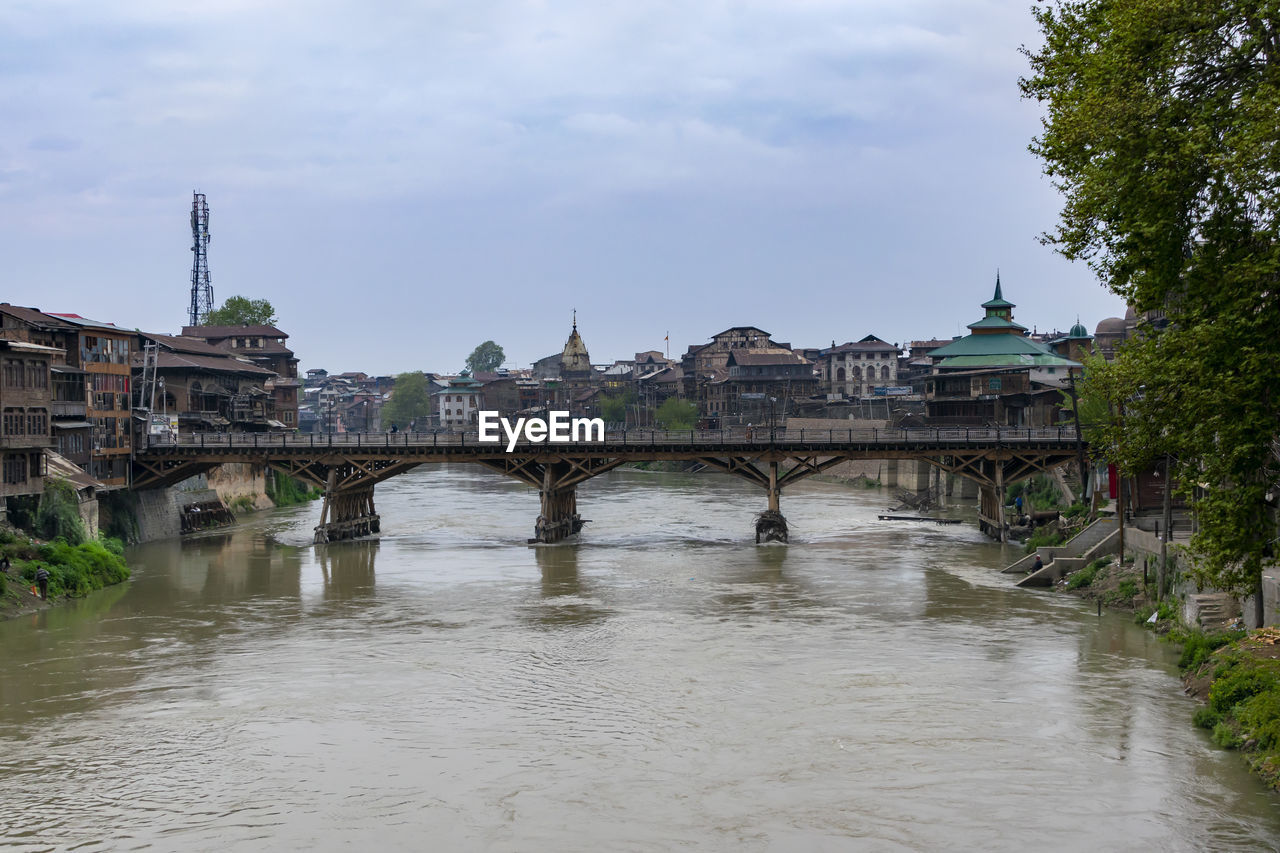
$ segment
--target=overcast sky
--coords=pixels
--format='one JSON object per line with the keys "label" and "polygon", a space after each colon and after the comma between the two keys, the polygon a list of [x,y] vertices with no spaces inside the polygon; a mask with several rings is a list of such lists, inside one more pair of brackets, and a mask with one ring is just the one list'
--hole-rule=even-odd
{"label": "overcast sky", "polygon": [[1083,264],[1070,264],[1036,241],[1054,223],[1061,200],[1025,147],[1039,128],[1039,106],[1019,100],[1020,46],[1038,43],[1027,4],[997,0],[748,0],[740,2],[503,2],[325,2],[117,0],[107,3],[9,0],[0,11],[0,300],[173,334],[184,324],[189,301],[191,192],[206,192],[211,212],[209,262],[216,303],[234,294],[271,300],[303,366],[374,373],[459,369],[475,344],[494,338],[517,367],[563,347],[574,307],[593,362],[606,362],[669,343],[673,356],[731,325],[755,325],[794,345],[824,346],[875,334],[892,342],[962,333],[991,294],[997,267],[1023,326],[1068,328],[1078,316],[1089,327],[1124,310]]}

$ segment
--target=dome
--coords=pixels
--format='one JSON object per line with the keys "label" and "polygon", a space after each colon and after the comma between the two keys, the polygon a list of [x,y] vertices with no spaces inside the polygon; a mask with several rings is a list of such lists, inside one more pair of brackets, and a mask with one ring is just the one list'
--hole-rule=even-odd
{"label": "dome", "polygon": [[1098,323],[1094,334],[1098,336],[1111,335],[1123,335],[1125,331],[1125,321],[1117,317],[1111,317],[1103,320]]}
{"label": "dome", "polygon": [[1072,326],[1068,334],[1068,338],[1086,338],[1090,337],[1087,328],[1077,320],[1076,324]]}

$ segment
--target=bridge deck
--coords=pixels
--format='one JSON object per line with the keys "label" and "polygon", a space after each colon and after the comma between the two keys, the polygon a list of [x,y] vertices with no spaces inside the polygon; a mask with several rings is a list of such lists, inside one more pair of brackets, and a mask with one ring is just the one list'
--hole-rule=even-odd
{"label": "bridge deck", "polygon": [[1076,435],[1073,426],[1035,429],[1009,428],[821,429],[752,429],[696,430],[623,430],[606,432],[603,440],[562,443],[519,441],[509,453],[506,438],[496,442],[480,442],[478,432],[297,434],[200,433],[167,438],[152,436],[134,452],[139,459],[187,458],[273,458],[309,456],[330,451],[347,454],[422,457],[424,462],[484,457],[565,455],[583,457],[671,458],[725,455],[815,454],[875,458],[876,454],[907,455],[981,452],[997,449],[1062,451],[1075,447]]}

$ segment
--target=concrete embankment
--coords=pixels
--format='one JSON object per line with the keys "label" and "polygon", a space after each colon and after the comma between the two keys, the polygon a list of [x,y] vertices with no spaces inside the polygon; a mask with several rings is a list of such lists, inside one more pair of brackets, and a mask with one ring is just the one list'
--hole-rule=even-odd
{"label": "concrete embankment", "polygon": [[178,536],[187,529],[199,529],[200,513],[214,513],[219,505],[234,513],[269,508],[273,505],[266,492],[267,468],[263,466],[244,464],[224,464],[208,473],[189,478],[170,488],[137,491],[137,524],[139,542],[145,542]]}

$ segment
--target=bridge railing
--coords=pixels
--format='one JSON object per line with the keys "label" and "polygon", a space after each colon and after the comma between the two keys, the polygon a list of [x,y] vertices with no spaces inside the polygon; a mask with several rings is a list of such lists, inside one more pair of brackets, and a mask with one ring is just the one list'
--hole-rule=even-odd
{"label": "bridge railing", "polygon": [[[889,429],[792,429],[759,427],[693,430],[630,429],[605,432],[603,440],[550,444],[522,439],[516,445],[521,450],[541,450],[551,446],[563,448],[613,446],[629,447],[664,446],[685,446],[735,448],[743,446],[767,448],[771,447],[877,445],[943,445],[1020,444],[1075,441],[1076,434],[1073,425],[1043,428],[985,427],[944,427]],[[481,442],[476,430],[424,432],[351,432],[332,434],[268,433],[193,433],[171,436],[146,436],[145,449],[182,448],[236,449],[377,448],[408,447],[507,449],[508,443],[505,435],[496,442]]]}

